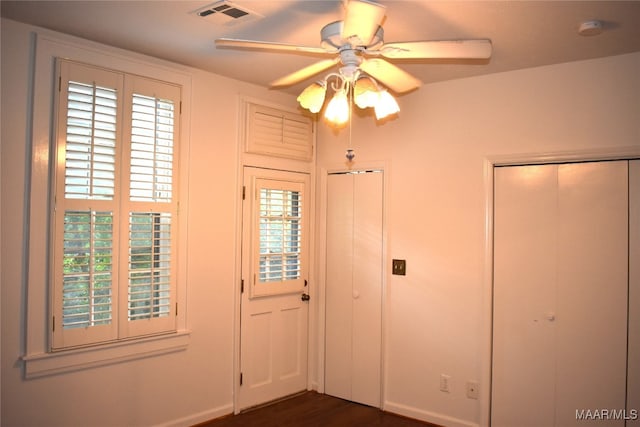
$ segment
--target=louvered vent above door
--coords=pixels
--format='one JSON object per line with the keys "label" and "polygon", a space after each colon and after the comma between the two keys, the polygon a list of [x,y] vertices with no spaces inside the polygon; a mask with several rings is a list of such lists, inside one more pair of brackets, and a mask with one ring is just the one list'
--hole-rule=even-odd
{"label": "louvered vent above door", "polygon": [[246,121],[247,125],[245,151],[251,153],[307,161],[311,161],[313,154],[313,124],[311,119],[302,115],[254,103],[248,103],[246,110]]}

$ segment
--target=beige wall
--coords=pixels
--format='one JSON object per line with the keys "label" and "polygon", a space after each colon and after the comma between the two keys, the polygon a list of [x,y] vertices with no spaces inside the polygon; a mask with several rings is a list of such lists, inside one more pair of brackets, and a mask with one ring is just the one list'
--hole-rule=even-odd
{"label": "beige wall", "polygon": [[[387,265],[394,258],[407,259],[407,276],[387,276],[386,321],[386,371],[385,404],[387,408],[448,425],[467,425],[486,421],[488,370],[488,332],[491,297],[486,267],[485,210],[490,181],[485,170],[489,160],[503,158],[524,159],[565,152],[582,152],[583,158],[617,151],[640,151],[640,53],[622,56],[570,63],[426,85],[416,92],[399,98],[402,111],[397,119],[376,127],[373,117],[357,119],[353,129],[353,145],[356,151],[356,164],[386,163],[388,167],[387,215],[386,219],[388,243]],[[343,166],[347,131],[336,134],[319,125],[318,167],[327,168]],[[466,380],[481,380],[481,398],[477,401],[465,398]],[[451,376],[451,393],[439,392],[439,377],[442,372]]]}

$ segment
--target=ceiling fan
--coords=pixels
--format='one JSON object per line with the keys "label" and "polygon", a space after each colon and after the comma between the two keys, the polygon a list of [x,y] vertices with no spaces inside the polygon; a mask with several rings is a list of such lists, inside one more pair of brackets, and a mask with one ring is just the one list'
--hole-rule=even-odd
{"label": "ceiling fan", "polygon": [[302,46],[293,44],[226,38],[220,38],[215,41],[217,47],[245,49],[256,49],[276,52],[305,53],[331,57],[312,64],[276,80],[271,83],[271,87],[289,86],[300,82],[341,63],[340,74],[347,79],[353,79],[362,72],[367,74],[397,93],[408,92],[421,86],[421,81],[387,60],[402,59],[489,59],[492,51],[491,41],[487,39],[415,41],[384,43],[384,31],[381,25],[386,9],[384,5],[368,0],[345,0],[345,15],[344,20],[330,23],[321,29],[321,47]]}

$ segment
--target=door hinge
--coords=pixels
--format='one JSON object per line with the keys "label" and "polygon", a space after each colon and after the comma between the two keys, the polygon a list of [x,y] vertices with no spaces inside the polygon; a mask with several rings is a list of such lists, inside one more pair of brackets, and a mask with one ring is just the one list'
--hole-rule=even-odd
{"label": "door hinge", "polygon": [[245,200],[246,196],[246,188],[244,185],[242,188],[242,200]]}
{"label": "door hinge", "polygon": [[56,319],[54,315],[52,318],[52,331],[55,332],[55,321]]}
{"label": "door hinge", "polygon": [[243,385],[243,373],[240,373],[240,385]]}
{"label": "door hinge", "polygon": [[176,301],[175,306],[175,316],[178,316],[178,304]]}
{"label": "door hinge", "polygon": [[182,101],[180,101],[179,104],[179,114],[182,114]]}
{"label": "door hinge", "polygon": [[245,280],[241,279],[241,293],[244,293],[244,281]]}

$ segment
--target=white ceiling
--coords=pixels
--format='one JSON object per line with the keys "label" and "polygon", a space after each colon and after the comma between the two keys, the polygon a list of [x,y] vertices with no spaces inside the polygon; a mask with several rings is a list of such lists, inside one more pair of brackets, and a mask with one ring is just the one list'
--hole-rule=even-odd
{"label": "white ceiling", "polygon": [[[244,50],[216,49],[213,41],[219,37],[227,37],[297,44],[317,47],[320,43],[320,30],[325,24],[342,19],[343,6],[340,0],[231,0],[237,5],[263,16],[256,19],[229,24],[220,24],[198,16],[195,11],[216,1],[61,1],[1,0],[1,16],[203,69],[222,75],[264,86],[269,82],[319,60],[307,54],[261,52]],[[640,1],[418,1],[380,0],[388,9],[383,25],[385,42],[479,38],[490,38],[493,44],[493,54],[490,61],[443,61],[429,60],[395,61],[399,65],[426,83],[558,63],[640,51]],[[602,20],[604,29],[601,35],[586,37],[578,35],[577,29],[581,22],[592,19]],[[278,89],[297,93],[306,85],[307,81],[291,87]]]}

